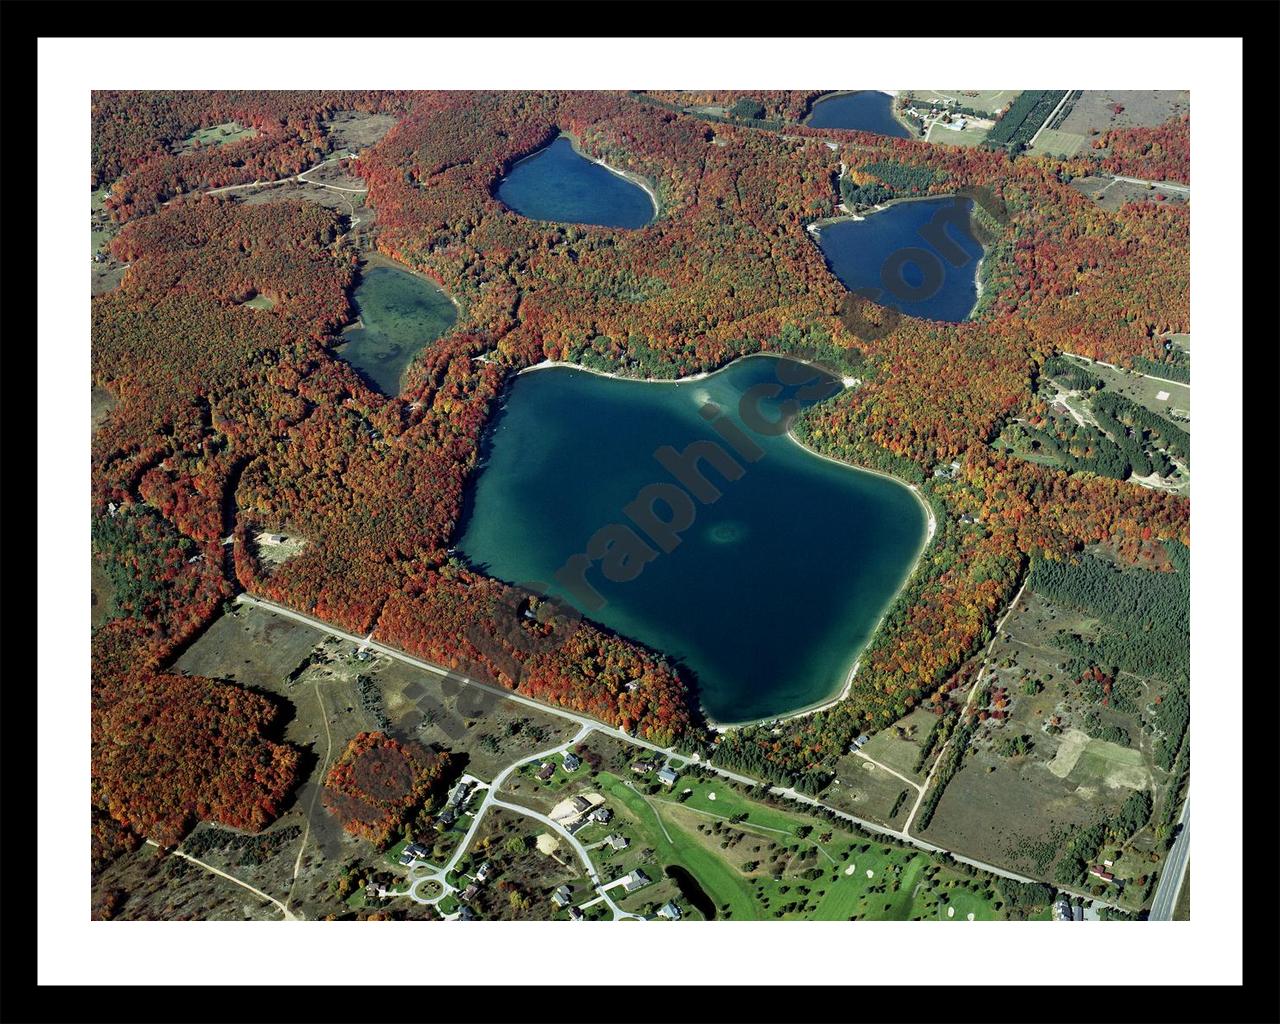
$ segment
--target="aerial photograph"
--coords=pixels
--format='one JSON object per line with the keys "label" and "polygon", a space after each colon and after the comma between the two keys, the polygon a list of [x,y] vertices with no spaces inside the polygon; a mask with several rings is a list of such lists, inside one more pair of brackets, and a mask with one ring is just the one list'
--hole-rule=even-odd
{"label": "aerial photograph", "polygon": [[[110,921],[989,922],[1190,922],[1191,90],[1023,89],[1010,89],[92,90],[90,104],[90,805],[59,812],[93,824],[87,920]],[[814,63],[814,85],[865,76]],[[59,875],[84,878],[86,864],[66,858]],[[82,583],[61,598],[83,608]]]}

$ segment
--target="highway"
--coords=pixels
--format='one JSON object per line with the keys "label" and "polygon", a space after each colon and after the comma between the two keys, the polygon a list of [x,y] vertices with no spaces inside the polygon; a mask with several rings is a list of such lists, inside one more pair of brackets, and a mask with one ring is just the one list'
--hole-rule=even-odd
{"label": "highway", "polygon": [[1184,803],[1179,820],[1181,827],[1178,835],[1166,858],[1155,892],[1148,921],[1171,921],[1178,897],[1184,883],[1190,847],[1189,795]]}

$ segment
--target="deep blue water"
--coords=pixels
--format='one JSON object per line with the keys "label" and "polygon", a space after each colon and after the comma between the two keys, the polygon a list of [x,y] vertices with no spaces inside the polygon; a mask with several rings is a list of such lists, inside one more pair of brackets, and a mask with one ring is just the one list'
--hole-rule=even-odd
{"label": "deep blue water", "polygon": [[549,146],[515,165],[499,185],[496,196],[511,209],[531,219],[625,228],[643,228],[654,216],[654,206],[648,194],[636,184],[578,154],[566,137],[559,137]]}
{"label": "deep blue water", "polygon": [[[769,434],[743,420],[739,402],[755,386],[775,389],[759,408],[769,420],[777,418],[778,403],[794,396],[802,405],[840,390],[839,381],[794,362],[764,355],[739,361],[704,379],[676,384],[614,380],[571,368],[549,368],[517,376],[491,431],[491,453],[472,486],[470,510],[458,547],[489,574],[516,584],[540,583],[597,622],[684,662],[709,715],[716,721],[738,722],[781,714],[816,703],[840,692],[852,664],[916,557],[926,529],[923,508],[907,488],[893,480],[818,458],[783,434]],[[670,553],[648,544],[654,555],[632,580],[606,579],[600,560],[589,566],[584,577],[605,602],[600,608],[575,583],[556,580],[558,571],[601,529],[615,523],[641,533],[624,509],[645,486],[662,483],[693,490],[657,459],[657,450],[668,445],[680,452],[697,440],[718,442],[741,467],[741,476],[731,480],[703,461],[703,472],[721,496],[695,504]],[[758,460],[737,456],[699,411],[712,401],[760,447]],[[658,502],[657,517],[669,520],[672,509]],[[779,369],[799,374],[779,385]],[[822,393],[797,390],[805,379]]]}
{"label": "deep blue water", "polygon": [[[865,216],[860,222],[849,219],[823,225],[818,232],[818,242],[833,272],[852,293],[868,288],[867,298],[910,315],[956,323],[968,318],[977,300],[977,268],[984,251],[969,227],[973,201],[964,196],[900,202]],[[941,228],[940,238],[931,234]]]}
{"label": "deep blue water", "polygon": [[806,124],[811,127],[862,130],[899,138],[911,138],[912,134],[892,115],[892,97],[885,93],[876,91],[861,91],[820,100],[815,104]]}

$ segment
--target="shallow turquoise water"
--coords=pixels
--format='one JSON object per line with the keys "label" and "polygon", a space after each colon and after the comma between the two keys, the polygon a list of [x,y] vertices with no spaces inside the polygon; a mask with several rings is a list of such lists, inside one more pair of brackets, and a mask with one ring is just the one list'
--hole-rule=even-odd
{"label": "shallow turquoise water", "polygon": [[[785,435],[761,433],[765,424],[743,418],[740,402],[758,386],[777,394],[758,403],[762,417],[776,419],[780,402],[794,397],[802,405],[840,389],[837,381],[792,361],[762,356],[738,361],[705,379],[677,384],[613,380],[566,367],[540,370],[518,376],[492,426],[488,460],[474,481],[458,547],[479,567],[513,584],[542,584],[600,624],[683,661],[712,720],[736,722],[782,714],[822,700],[840,691],[853,661],[916,558],[925,530],[924,511],[907,488],[889,479],[817,458]],[[609,524],[628,528],[650,553],[633,579],[608,579],[599,560],[578,577],[556,574]],[[668,554],[623,510],[650,484],[677,485],[692,513]],[[654,454],[665,445],[679,453],[696,440],[713,441],[742,469],[732,481],[704,462],[698,467],[720,496],[707,502],[689,497],[698,477],[677,478]],[[709,401],[724,411],[721,420],[737,424],[760,457],[750,462],[699,413]],[[652,501],[658,520],[674,519],[672,506]],[[779,384],[779,373],[798,372]]]}
{"label": "shallow turquoise water", "polygon": [[561,136],[543,150],[516,164],[498,186],[497,197],[513,211],[532,219],[625,228],[640,228],[652,220],[655,212],[650,196],[638,185],[578,154],[568,139]]}
{"label": "shallow turquoise water", "polygon": [[886,93],[875,91],[860,91],[817,101],[806,123],[809,127],[862,130],[899,138],[912,138],[911,133],[893,117],[891,108],[892,98]]}
{"label": "shallow turquoise water", "polygon": [[456,318],[455,307],[443,291],[417,275],[391,267],[374,267],[363,274],[352,297],[364,327],[345,332],[336,353],[355,368],[384,395],[395,395],[400,392],[403,373],[418,353],[452,326]]}
{"label": "shallow turquoise water", "polygon": [[[832,271],[850,291],[871,290],[867,298],[910,315],[951,322],[967,319],[977,300],[977,268],[984,251],[969,227],[973,201],[965,197],[945,197],[896,203],[857,221],[847,219],[821,226],[817,240]],[[943,235],[934,236],[940,225]]]}

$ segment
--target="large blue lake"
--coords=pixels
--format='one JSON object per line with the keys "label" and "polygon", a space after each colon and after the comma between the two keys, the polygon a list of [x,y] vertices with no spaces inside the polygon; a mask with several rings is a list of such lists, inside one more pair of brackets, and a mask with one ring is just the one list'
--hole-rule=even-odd
{"label": "large blue lake", "polygon": [[984,251],[970,228],[973,201],[963,196],[899,202],[866,215],[863,220],[843,219],[820,226],[817,240],[832,271],[850,291],[858,292],[878,303],[914,316],[955,323],[968,318],[977,302],[977,270]]}
{"label": "large blue lake", "polygon": [[833,96],[817,101],[805,123],[810,127],[861,130],[899,138],[911,138],[912,134],[893,116],[891,105],[894,99],[886,93],[877,91],[862,91]]}
{"label": "large blue lake", "polygon": [[[771,423],[789,399],[803,406],[840,390],[840,381],[793,361],[761,356],[743,359],[699,381],[652,383],[612,379],[571,368],[542,369],[518,375],[491,429],[489,458],[474,479],[459,546],[475,565],[516,585],[540,583],[598,623],[684,662],[708,716],[718,722],[740,722],[787,713],[829,698],[841,690],[855,659],[917,557],[925,535],[925,511],[910,490],[893,480],[816,457],[783,433],[771,433],[750,415],[754,407]],[[688,497],[691,516],[668,553],[624,510],[646,486],[665,483],[693,495],[698,478],[678,475],[655,453],[669,445],[679,454],[698,441],[715,442],[742,470],[735,480],[704,459],[698,470],[720,496],[705,502]],[[633,579],[606,578],[603,561],[595,561],[580,575],[558,572],[610,523],[627,527],[653,554]],[[710,402],[757,447],[754,462],[732,447],[701,412]],[[648,505],[660,521],[675,519],[675,509],[659,500]]]}
{"label": "large blue lake", "polygon": [[542,150],[516,164],[498,186],[496,196],[513,211],[532,219],[623,228],[639,228],[650,222],[655,214],[654,204],[646,191],[631,181],[577,153],[569,139],[562,136]]}

